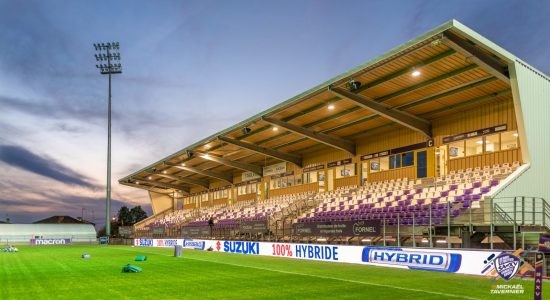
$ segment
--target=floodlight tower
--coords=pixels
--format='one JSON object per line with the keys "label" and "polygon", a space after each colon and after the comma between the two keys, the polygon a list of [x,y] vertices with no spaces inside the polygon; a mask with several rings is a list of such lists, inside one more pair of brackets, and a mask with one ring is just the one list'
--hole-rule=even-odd
{"label": "floodlight tower", "polygon": [[106,199],[106,209],[105,224],[106,236],[110,236],[111,206],[111,78],[112,74],[122,74],[122,67],[120,61],[119,42],[109,42],[107,43],[96,43],[93,45],[96,51],[95,57],[98,63],[100,63],[95,66],[100,70],[100,74],[104,75],[108,74],[108,135],[107,158],[107,176]]}

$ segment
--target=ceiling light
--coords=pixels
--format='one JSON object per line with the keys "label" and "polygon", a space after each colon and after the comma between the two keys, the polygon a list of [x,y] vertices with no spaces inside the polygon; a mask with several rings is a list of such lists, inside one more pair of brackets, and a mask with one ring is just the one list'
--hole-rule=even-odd
{"label": "ceiling light", "polygon": [[138,181],[136,181],[135,184],[138,185],[141,183]]}
{"label": "ceiling light", "polygon": [[417,70],[416,70],[414,71],[413,71],[411,75],[414,77],[416,77],[422,74],[421,73],[421,72]]}
{"label": "ceiling light", "polygon": [[273,127],[272,130],[274,131],[278,131],[278,127]]}
{"label": "ceiling light", "polygon": [[318,238],[317,241],[327,241],[327,239],[325,238]]}
{"label": "ceiling light", "polygon": [[363,239],[362,242],[371,242],[371,239],[370,239],[366,238],[368,239]]}
{"label": "ceiling light", "polygon": [[332,110],[336,107],[332,104],[330,104],[328,107],[329,110]]}
{"label": "ceiling light", "polygon": [[151,180],[152,178],[152,176],[148,176],[148,180]]}
{"label": "ceiling light", "polygon": [[518,133],[514,133],[513,135],[514,137],[518,137]]}
{"label": "ceiling light", "polygon": [[168,172],[165,170],[163,170],[162,173],[165,174]]}
{"label": "ceiling light", "polygon": [[478,144],[483,144],[483,140],[479,140],[475,142]]}
{"label": "ceiling light", "polygon": [[440,244],[447,243],[447,241],[445,240],[436,240],[436,243]]}
{"label": "ceiling light", "polygon": [[424,243],[428,243],[429,241],[427,240],[429,239],[423,238],[421,242]]}
{"label": "ceiling light", "polygon": [[207,159],[208,158],[210,157],[209,154],[205,154],[203,155],[202,156],[202,157]]}

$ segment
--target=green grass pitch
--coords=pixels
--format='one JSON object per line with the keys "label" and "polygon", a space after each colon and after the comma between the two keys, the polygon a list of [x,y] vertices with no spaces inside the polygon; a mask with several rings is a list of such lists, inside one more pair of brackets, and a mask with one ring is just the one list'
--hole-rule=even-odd
{"label": "green grass pitch", "polygon": [[[182,258],[173,258],[173,248],[144,248],[125,246],[90,246],[72,245],[68,246],[19,247],[20,253],[0,253],[0,299],[225,299],[526,299],[533,299],[533,279],[492,282],[482,277],[422,271],[416,271],[347,264],[320,262],[190,250],[184,250]],[[522,295],[492,295],[489,290],[496,284],[521,284],[526,292]],[[143,268],[143,273],[121,273],[122,266],[130,262]],[[135,263],[134,258],[138,254],[147,255],[147,261]],[[544,290],[550,295],[550,284],[545,281]],[[83,253],[92,254],[90,259],[81,259]]]}

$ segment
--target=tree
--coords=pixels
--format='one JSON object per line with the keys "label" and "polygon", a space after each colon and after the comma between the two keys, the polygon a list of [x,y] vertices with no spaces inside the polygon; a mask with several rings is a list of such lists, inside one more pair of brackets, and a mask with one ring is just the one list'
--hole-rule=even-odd
{"label": "tree", "polygon": [[125,206],[122,206],[119,211],[118,214],[118,224],[122,226],[128,226],[133,224],[133,217],[131,213],[129,208]]}
{"label": "tree", "polygon": [[118,220],[117,224],[121,226],[130,226],[146,218],[147,218],[147,213],[140,207],[142,206],[137,206],[131,209],[125,206],[123,206],[119,209],[118,216]]}
{"label": "tree", "polygon": [[147,218],[147,213],[140,207],[142,206],[136,206],[130,210],[130,213],[132,217],[133,224],[134,224],[138,222]]}

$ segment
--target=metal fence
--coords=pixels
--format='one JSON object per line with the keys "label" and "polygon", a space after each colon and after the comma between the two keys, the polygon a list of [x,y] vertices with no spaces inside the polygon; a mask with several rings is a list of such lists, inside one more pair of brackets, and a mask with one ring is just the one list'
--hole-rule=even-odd
{"label": "metal fence", "polygon": [[[405,208],[389,207],[382,212],[344,215],[334,218],[341,221],[356,220],[380,220],[382,234],[374,236],[296,236],[293,231],[293,224],[300,213],[312,207],[306,205],[290,209],[279,215],[269,219],[266,232],[257,233],[239,232],[239,227],[229,228],[212,227],[209,236],[194,236],[193,238],[240,240],[286,241],[291,242],[349,244],[391,246],[450,248],[511,249],[534,247],[538,243],[539,235],[550,232],[550,206],[544,198],[523,196],[506,198],[486,198],[479,201],[473,201],[466,204],[460,201],[442,203],[413,205]],[[155,232],[151,229],[139,230],[134,234],[138,237],[164,238],[169,237],[183,237],[181,227],[163,228],[163,233]]]}

